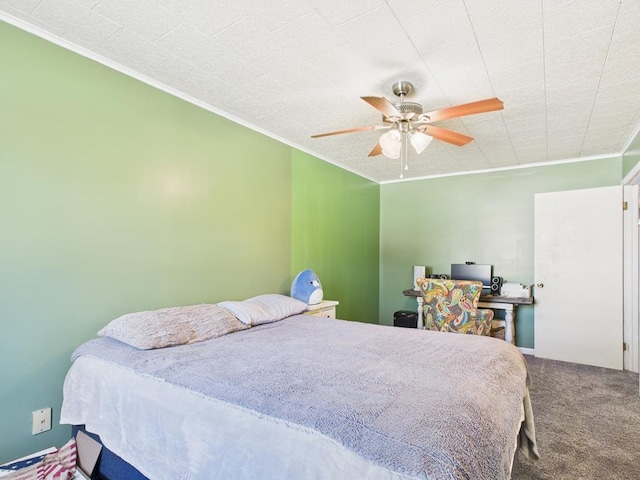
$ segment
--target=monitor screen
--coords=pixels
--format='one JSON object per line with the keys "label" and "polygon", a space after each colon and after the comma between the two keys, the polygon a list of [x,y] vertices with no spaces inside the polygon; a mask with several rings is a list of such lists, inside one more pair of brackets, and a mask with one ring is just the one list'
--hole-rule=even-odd
{"label": "monitor screen", "polygon": [[457,280],[473,280],[482,282],[483,289],[491,289],[492,265],[484,264],[451,264],[451,278]]}

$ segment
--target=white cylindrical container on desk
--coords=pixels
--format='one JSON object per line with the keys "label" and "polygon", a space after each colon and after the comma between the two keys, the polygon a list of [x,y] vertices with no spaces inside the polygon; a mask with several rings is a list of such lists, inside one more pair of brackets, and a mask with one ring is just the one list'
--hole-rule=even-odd
{"label": "white cylindrical container on desk", "polygon": [[426,267],[424,266],[414,266],[413,269],[413,287],[416,291],[420,290],[419,286],[417,284],[417,279],[425,277],[426,273]]}

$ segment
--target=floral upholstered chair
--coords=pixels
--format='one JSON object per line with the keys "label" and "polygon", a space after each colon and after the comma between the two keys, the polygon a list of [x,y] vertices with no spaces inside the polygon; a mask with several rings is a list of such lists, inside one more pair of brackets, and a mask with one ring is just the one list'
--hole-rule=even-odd
{"label": "floral upholstered chair", "polygon": [[482,287],[481,282],[472,281],[432,279],[420,278],[417,282],[424,300],[424,316],[426,329],[439,331],[483,335],[490,335],[493,310],[477,309]]}

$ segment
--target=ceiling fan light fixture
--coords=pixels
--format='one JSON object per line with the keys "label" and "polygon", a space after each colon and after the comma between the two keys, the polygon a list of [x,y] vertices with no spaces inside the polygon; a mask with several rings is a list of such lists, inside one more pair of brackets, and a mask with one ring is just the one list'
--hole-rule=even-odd
{"label": "ceiling fan light fixture", "polygon": [[410,134],[411,143],[415,150],[417,154],[421,154],[427,147],[434,138],[424,133],[419,131],[415,131]]}
{"label": "ceiling fan light fixture", "polygon": [[409,139],[418,156],[424,151],[434,138],[447,143],[458,146],[463,146],[472,141],[473,137],[431,124],[434,122],[452,119],[464,116],[500,110],[504,108],[503,102],[496,97],[474,102],[447,107],[435,111],[424,112],[422,105],[414,102],[405,102],[405,97],[414,89],[410,82],[398,81],[392,87],[393,94],[401,100],[394,104],[384,97],[366,96],[359,97],[382,114],[383,125],[364,126],[320,134],[311,136],[315,138],[362,131],[385,129],[390,129],[380,137],[378,142],[367,156],[372,157],[382,154],[391,159],[397,159],[402,157],[400,178],[403,178],[402,170],[408,170],[408,147]]}
{"label": "ceiling fan light fixture", "polygon": [[383,150],[390,152],[394,152],[397,150],[399,151],[401,147],[401,134],[398,129],[393,128],[380,136],[379,143]]}
{"label": "ceiling fan light fixture", "polygon": [[380,147],[381,145],[383,155],[391,159],[396,159],[400,157],[401,147],[401,133],[396,129],[392,129],[381,135],[379,141]]}
{"label": "ceiling fan light fixture", "polygon": [[393,159],[397,159],[400,157],[401,149],[399,148],[396,150],[391,151],[385,150],[383,147],[382,152],[382,154],[388,158]]}

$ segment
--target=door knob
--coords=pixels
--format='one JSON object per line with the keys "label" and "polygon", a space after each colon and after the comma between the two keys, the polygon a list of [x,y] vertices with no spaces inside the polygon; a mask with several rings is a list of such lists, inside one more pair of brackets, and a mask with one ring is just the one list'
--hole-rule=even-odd
{"label": "door knob", "polygon": [[544,284],[542,283],[538,283],[535,285],[539,288],[543,288],[544,286]]}

